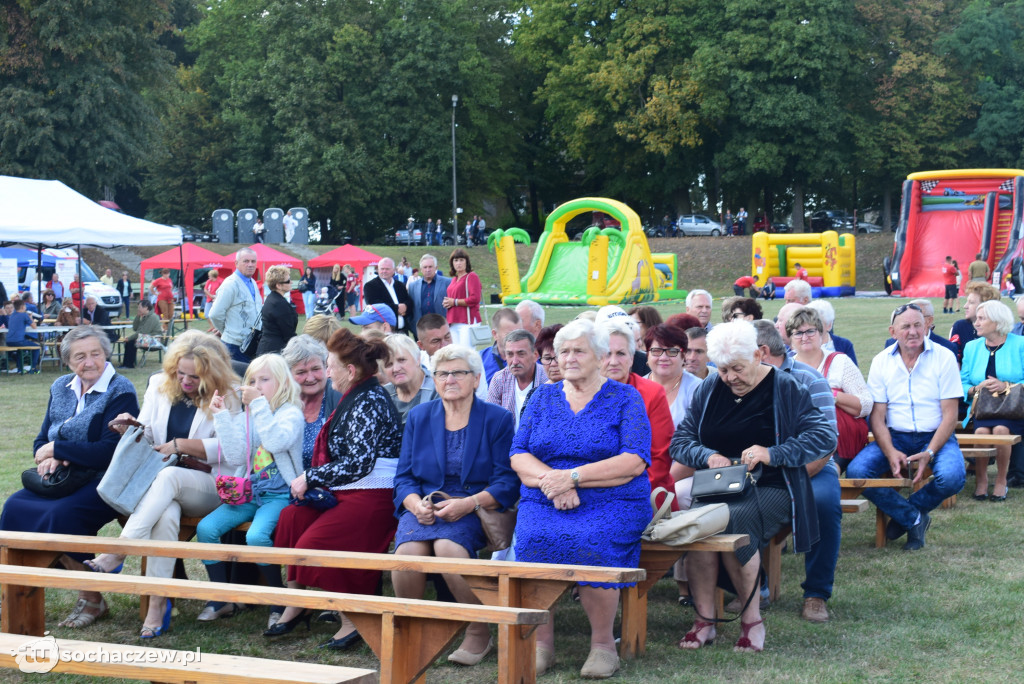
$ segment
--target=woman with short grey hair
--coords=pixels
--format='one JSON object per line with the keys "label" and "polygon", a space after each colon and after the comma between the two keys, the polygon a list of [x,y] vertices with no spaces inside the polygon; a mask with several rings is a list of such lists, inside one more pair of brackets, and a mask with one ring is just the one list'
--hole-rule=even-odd
{"label": "woman with short grey hair", "polygon": [[328,380],[327,369],[328,350],[325,345],[315,338],[304,334],[291,339],[281,353],[290,370],[293,378],[300,386],[300,396],[305,423],[302,449],[304,469],[310,469],[316,439],[321,429],[340,401],[341,395],[333,388]]}
{"label": "woman with short grey hair", "polygon": [[412,338],[402,334],[391,334],[385,340],[392,354],[390,366],[385,367],[384,375],[388,382],[384,386],[399,414],[401,427],[404,429],[406,418],[410,409],[422,403],[436,399],[437,395],[432,377],[428,375],[420,364],[420,350]]}
{"label": "woman with short grey hair", "polygon": [[441,363],[458,360],[462,360],[466,362],[473,374],[480,378],[484,373],[484,368],[479,353],[474,350],[462,345],[453,344],[445,347],[437,351],[431,359],[431,371],[433,372]]}
{"label": "woman with short grey hair", "polygon": [[106,360],[109,361],[112,354],[112,344],[109,338],[103,330],[90,325],[78,326],[67,332],[62,339],[60,350],[62,362],[65,366],[70,366],[70,362],[72,350],[75,343],[91,338],[98,340]]}
{"label": "woman with short grey hair", "polygon": [[609,334],[608,330],[595,325],[592,321],[585,319],[577,319],[567,324],[559,330],[555,337],[554,348],[556,355],[560,356],[560,350],[565,343],[583,338],[585,342],[598,358],[602,359],[608,354],[609,344]]}

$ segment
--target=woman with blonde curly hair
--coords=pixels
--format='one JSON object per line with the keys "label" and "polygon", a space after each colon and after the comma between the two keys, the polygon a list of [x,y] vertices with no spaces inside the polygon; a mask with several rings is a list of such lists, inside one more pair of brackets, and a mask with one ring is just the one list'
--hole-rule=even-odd
{"label": "woman with blonde curly hair", "polygon": [[[142,424],[156,451],[169,457],[179,455],[179,465],[191,464],[195,467],[170,467],[161,470],[122,529],[121,538],[178,541],[181,516],[201,517],[215,509],[220,503],[209,464],[218,460],[218,447],[211,404],[215,395],[224,396],[237,408],[233,390],[240,381],[232,370],[226,347],[213,335],[194,330],[181,333],[170,346],[164,358],[162,372],[150,378],[142,408],[137,418],[125,413],[118,416],[115,422],[121,432],[136,421]],[[139,638],[149,639],[161,635],[169,628],[170,601],[162,597],[152,597]],[[102,554],[84,564],[95,572],[120,573],[125,556]],[[175,558],[148,557],[146,576],[172,578]]]}

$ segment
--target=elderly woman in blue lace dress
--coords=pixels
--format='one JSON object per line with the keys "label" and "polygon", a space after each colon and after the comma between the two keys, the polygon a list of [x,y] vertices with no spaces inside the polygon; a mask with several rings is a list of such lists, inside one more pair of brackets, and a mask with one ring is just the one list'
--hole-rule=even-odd
{"label": "elderly woman in blue lace dress", "polygon": [[[554,347],[563,381],[538,387],[526,408],[511,448],[511,464],[523,482],[516,532],[515,554],[518,561],[637,568],[640,554],[640,536],[651,517],[649,481],[644,472],[650,464],[650,427],[642,397],[632,386],[607,379],[601,373],[601,364],[609,349],[607,330],[596,329],[590,321],[577,320],[560,329],[555,338]],[[580,675],[599,679],[610,676],[619,668],[612,628],[622,585],[584,583],[580,588],[580,598],[591,625],[591,651]],[[538,628],[537,675],[547,670],[554,662],[552,621]]]}

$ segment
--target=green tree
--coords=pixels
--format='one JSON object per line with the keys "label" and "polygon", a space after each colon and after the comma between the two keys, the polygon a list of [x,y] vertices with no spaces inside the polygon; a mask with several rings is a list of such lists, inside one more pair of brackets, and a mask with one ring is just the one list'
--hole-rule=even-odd
{"label": "green tree", "polygon": [[86,194],[99,196],[114,186],[133,183],[132,174],[148,148],[156,122],[155,113],[144,97],[147,89],[160,86],[170,75],[170,53],[157,42],[168,29],[169,14],[166,2],[137,2],[133,0],[22,0],[4,3],[0,11],[0,167],[0,173],[37,178],[57,178]]}

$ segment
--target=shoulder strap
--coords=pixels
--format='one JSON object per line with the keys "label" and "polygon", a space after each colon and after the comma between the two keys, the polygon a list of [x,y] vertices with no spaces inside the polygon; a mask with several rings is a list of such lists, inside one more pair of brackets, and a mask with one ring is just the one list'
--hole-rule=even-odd
{"label": "shoulder strap", "polygon": [[826,358],[825,363],[822,374],[827,380],[829,372],[830,367],[835,357],[841,353],[839,352],[831,352]]}

